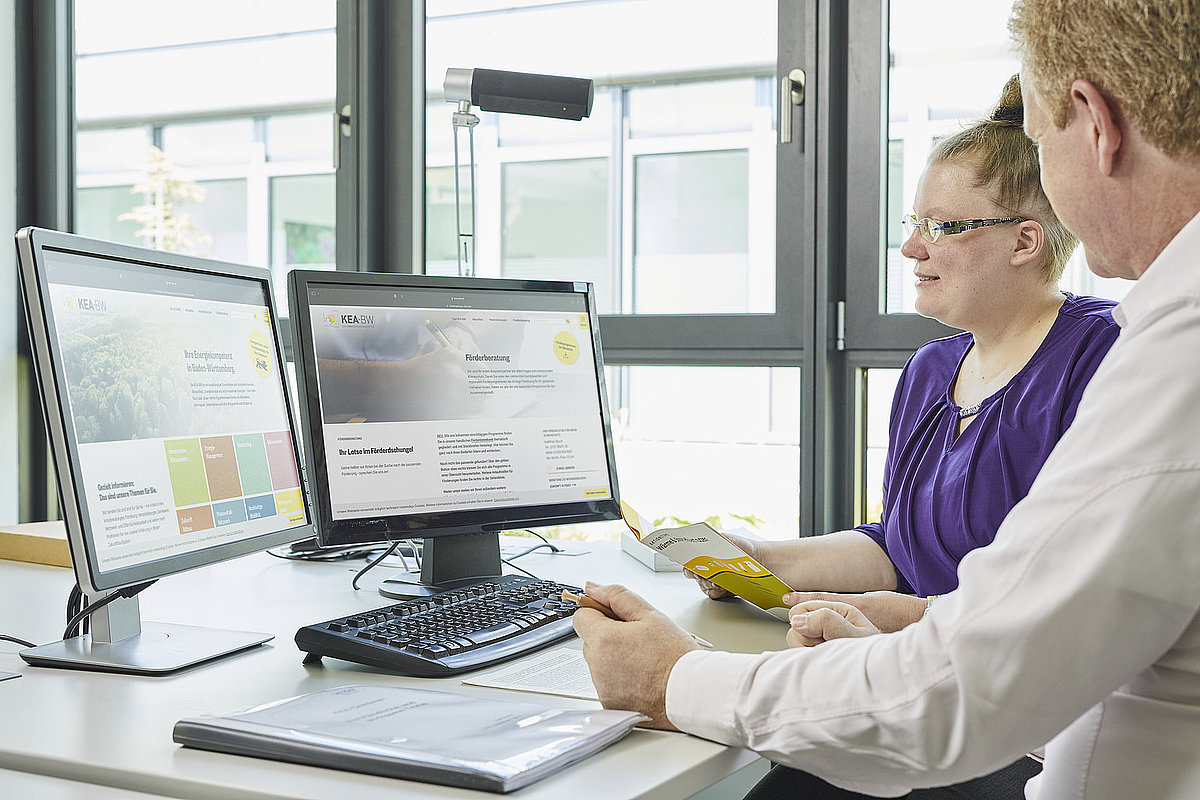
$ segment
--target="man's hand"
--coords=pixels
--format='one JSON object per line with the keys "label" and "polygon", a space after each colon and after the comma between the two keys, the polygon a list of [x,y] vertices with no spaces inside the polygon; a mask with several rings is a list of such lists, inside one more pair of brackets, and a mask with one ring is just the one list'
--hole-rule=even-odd
{"label": "man's hand", "polygon": [[588,583],[586,587],[588,596],[609,608],[618,619],[613,619],[594,609],[582,607],[573,615],[573,626],[584,643],[583,652],[602,705],[606,708],[637,711],[651,718],[646,727],[676,730],[666,716],[665,701],[667,679],[675,663],[683,654],[698,648],[694,639],[635,593],[619,585],[602,586]]}
{"label": "man's hand", "polygon": [[817,601],[823,603],[840,603],[852,606],[860,611],[871,624],[881,632],[895,632],[921,619],[925,611],[927,602],[924,598],[888,591],[876,591],[862,594],[814,593],[794,592],[784,595],[783,601],[791,606]]}

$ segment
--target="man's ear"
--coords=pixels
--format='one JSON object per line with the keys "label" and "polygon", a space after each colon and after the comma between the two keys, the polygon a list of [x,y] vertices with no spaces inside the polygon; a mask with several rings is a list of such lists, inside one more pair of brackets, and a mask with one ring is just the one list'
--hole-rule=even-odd
{"label": "man's ear", "polygon": [[1117,163],[1123,139],[1122,129],[1114,106],[1098,87],[1086,80],[1076,79],[1071,86],[1071,99],[1075,112],[1083,123],[1087,125],[1097,166],[1101,173],[1107,176],[1112,174]]}
{"label": "man's ear", "polygon": [[1017,230],[1017,237],[1013,249],[1011,263],[1015,266],[1022,266],[1036,260],[1043,251],[1045,244],[1045,234],[1041,224],[1033,220],[1027,220],[1016,224]]}

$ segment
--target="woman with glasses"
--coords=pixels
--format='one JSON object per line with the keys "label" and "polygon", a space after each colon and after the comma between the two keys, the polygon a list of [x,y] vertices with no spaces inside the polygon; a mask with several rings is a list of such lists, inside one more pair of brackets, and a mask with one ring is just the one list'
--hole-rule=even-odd
{"label": "woman with glasses", "polygon": [[[845,626],[847,635],[895,631],[918,620],[935,597],[957,588],[957,564],[967,553],[990,543],[1007,512],[1025,496],[1047,456],[1073,420],[1083,390],[1119,332],[1111,314],[1113,301],[1063,294],[1057,284],[1078,240],[1058,221],[1042,189],[1037,146],[1024,134],[1020,84],[1014,75],[990,117],[937,142],[917,188],[914,212],[902,220],[907,237],[900,251],[914,263],[917,312],[965,332],[922,345],[904,367],[892,405],[880,521],[822,536],[775,542],[738,539],[740,545],[797,591],[783,598],[793,606],[793,627],[786,635],[790,646],[812,646],[823,640],[808,636],[804,612],[836,599],[857,624]],[[1027,758],[996,774],[950,790],[917,790],[911,798],[1019,798],[1038,764]],[[751,795],[756,798],[859,798],[803,773],[777,767]],[[724,590],[690,573],[709,597],[722,598]]]}

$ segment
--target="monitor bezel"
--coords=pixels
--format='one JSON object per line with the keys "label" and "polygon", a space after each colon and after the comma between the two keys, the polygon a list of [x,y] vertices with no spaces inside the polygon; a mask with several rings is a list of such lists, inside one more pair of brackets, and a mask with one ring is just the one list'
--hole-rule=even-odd
{"label": "monitor bezel", "polygon": [[[293,350],[302,423],[302,442],[306,458],[318,543],[323,547],[387,543],[402,539],[429,538],[620,519],[619,489],[594,287],[591,283],[527,279],[437,276],[397,273],[333,271],[295,269],[288,274],[288,299],[293,332]],[[309,286],[350,286],[393,289],[426,288],[472,291],[534,291],[582,295],[586,301],[597,380],[597,389],[611,493],[611,498],[565,503],[398,515],[341,520],[333,520],[328,483],[323,427],[313,340]]]}
{"label": "monitor bezel", "polygon": [[[75,574],[81,590],[93,595],[131,586],[313,537],[313,511],[307,490],[294,406],[288,381],[281,323],[276,313],[270,270],[195,256],[155,250],[29,226],[16,232],[20,280],[36,378],[53,460],[60,506]],[[54,355],[50,327],[52,320],[45,307],[49,297],[44,255],[46,251],[75,253],[92,258],[181,271],[187,273],[248,280],[261,285],[266,306],[273,319],[271,339],[279,372],[307,524],[138,564],[107,570],[101,570],[93,543],[93,529],[83,491],[79,452],[73,426],[66,423],[70,408],[61,360]]]}

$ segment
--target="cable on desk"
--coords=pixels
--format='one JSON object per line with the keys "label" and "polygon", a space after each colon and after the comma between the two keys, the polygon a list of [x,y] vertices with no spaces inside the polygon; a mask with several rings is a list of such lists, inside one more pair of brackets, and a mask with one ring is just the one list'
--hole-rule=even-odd
{"label": "cable on desk", "polygon": [[[145,589],[154,584],[156,580],[149,581],[120,589],[93,603],[83,606],[83,594],[78,583],[72,588],[68,601],[68,621],[62,638],[65,640],[75,637],[80,624],[94,612],[119,598],[132,598]],[[85,628],[81,633],[87,632]]]}
{"label": "cable on desk", "polygon": [[[500,558],[501,562],[537,580],[542,580],[539,576],[513,563],[515,559],[522,557],[543,548],[549,549],[553,553],[559,553],[563,550],[541,534],[527,528],[525,532],[543,541],[507,558]],[[362,569],[357,572],[352,580],[352,589],[359,590],[358,582],[362,576],[392,554],[400,544],[408,544],[415,562],[417,571],[421,570],[421,558],[418,550],[409,540],[397,540],[380,555],[365,565]],[[403,553],[398,553],[404,564],[404,569],[408,571],[408,564]],[[487,576],[478,576],[482,578]]]}
{"label": "cable on desk", "polygon": [[22,639],[4,634],[0,634],[0,640],[14,643],[26,647],[36,647],[36,644]]}
{"label": "cable on desk", "polygon": [[[369,570],[376,566],[395,551],[404,540],[397,540],[390,545],[383,553],[368,563],[361,569],[357,572],[352,580],[352,589],[358,590],[358,581]],[[399,554],[406,570],[408,570],[408,563],[403,554]],[[416,559],[415,547],[413,549],[414,559]]]}
{"label": "cable on desk", "polygon": [[298,552],[290,550],[288,546],[266,550],[269,555],[285,560],[320,562],[332,562],[352,560],[372,557],[383,549],[378,546],[351,546],[328,548],[306,552]]}
{"label": "cable on desk", "polygon": [[522,532],[529,534],[542,540],[542,544],[538,544],[510,557],[512,559],[516,559],[542,548],[546,548],[555,554],[563,552],[562,548],[558,547],[545,536],[531,529],[526,529]]}

